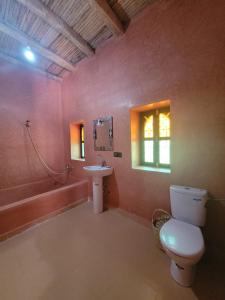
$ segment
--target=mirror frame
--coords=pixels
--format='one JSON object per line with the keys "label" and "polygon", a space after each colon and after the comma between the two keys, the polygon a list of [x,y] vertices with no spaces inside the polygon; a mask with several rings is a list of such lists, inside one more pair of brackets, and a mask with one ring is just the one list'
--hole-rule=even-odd
{"label": "mirror frame", "polygon": [[[93,120],[93,132],[94,146],[94,150],[97,151],[113,151],[113,117],[111,116],[106,116],[106,117],[95,119],[97,120]],[[108,139],[109,139],[107,145],[100,145],[102,146],[97,145],[97,126],[102,125],[100,124],[105,123],[107,122],[109,126]]]}

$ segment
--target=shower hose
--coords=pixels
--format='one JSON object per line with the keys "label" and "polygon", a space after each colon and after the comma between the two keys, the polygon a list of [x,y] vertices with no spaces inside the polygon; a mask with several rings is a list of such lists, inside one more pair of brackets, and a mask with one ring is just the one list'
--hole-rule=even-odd
{"label": "shower hose", "polygon": [[30,122],[28,119],[25,124],[26,129],[30,140],[34,150],[37,155],[38,158],[40,162],[47,172],[50,177],[51,177],[58,183],[64,184],[66,182],[61,182],[54,177],[55,174],[55,176],[59,175],[63,175],[67,174],[67,176],[70,170],[70,167],[68,166],[62,171],[57,171],[53,169],[47,164],[42,156],[39,151],[36,145],[35,144],[31,134],[30,127]]}

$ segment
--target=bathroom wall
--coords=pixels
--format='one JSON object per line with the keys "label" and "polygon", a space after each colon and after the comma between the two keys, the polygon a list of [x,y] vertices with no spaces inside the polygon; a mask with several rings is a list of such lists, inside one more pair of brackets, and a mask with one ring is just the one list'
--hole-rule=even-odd
{"label": "bathroom wall", "polygon": [[61,83],[48,79],[45,77],[21,67],[6,62],[2,60],[0,62],[0,190],[40,180],[44,179],[48,177],[46,172],[40,163],[32,147],[24,126],[26,120],[31,120],[31,132],[40,152],[50,166],[58,169],[64,167],[64,151],[62,121],[61,92]]}
{"label": "bathroom wall", "polygon": [[[187,185],[207,189],[214,200],[209,203],[208,210],[207,239],[218,251],[225,247],[225,240],[220,236],[220,232],[225,229],[225,202],[216,200],[225,198],[225,188],[224,184],[225,172],[224,156],[225,150],[225,66],[224,62],[225,28],[225,2],[221,0],[212,1],[208,0],[190,1],[163,1],[156,1],[146,9],[132,22],[124,35],[108,42],[103,48],[98,50],[95,56],[79,65],[77,72],[64,80],[62,93],[63,99],[66,159],[69,159],[69,122],[83,120],[85,124],[86,162],[73,161],[74,175],[78,178],[85,176],[82,170],[83,165],[96,163],[96,156],[99,152],[94,152],[93,148],[92,127],[92,120],[108,115],[112,115],[114,120],[114,149],[123,153],[123,158],[114,158],[112,152],[101,152],[102,156],[108,164],[113,166],[115,171],[113,176],[106,179],[109,187],[105,191],[106,201],[113,205],[117,205],[126,210],[150,219],[154,209],[159,207],[169,209],[169,188],[170,184]],[[137,105],[146,104],[165,99],[171,99],[172,125],[172,161],[171,174],[148,172],[131,169],[130,122],[130,116],[129,109]]]}

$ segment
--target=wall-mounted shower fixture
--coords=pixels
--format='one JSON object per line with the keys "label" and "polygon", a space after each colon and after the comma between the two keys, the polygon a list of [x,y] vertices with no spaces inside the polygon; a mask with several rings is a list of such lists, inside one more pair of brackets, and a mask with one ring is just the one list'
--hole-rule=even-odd
{"label": "wall-mounted shower fixture", "polygon": [[27,119],[24,125],[28,128],[30,127],[30,121],[28,120]]}

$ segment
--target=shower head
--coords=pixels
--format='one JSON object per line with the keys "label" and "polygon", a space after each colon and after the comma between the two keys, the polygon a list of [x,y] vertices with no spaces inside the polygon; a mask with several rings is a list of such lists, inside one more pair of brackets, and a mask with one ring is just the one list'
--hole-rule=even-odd
{"label": "shower head", "polygon": [[30,121],[28,120],[27,119],[24,125],[28,128],[30,127]]}

